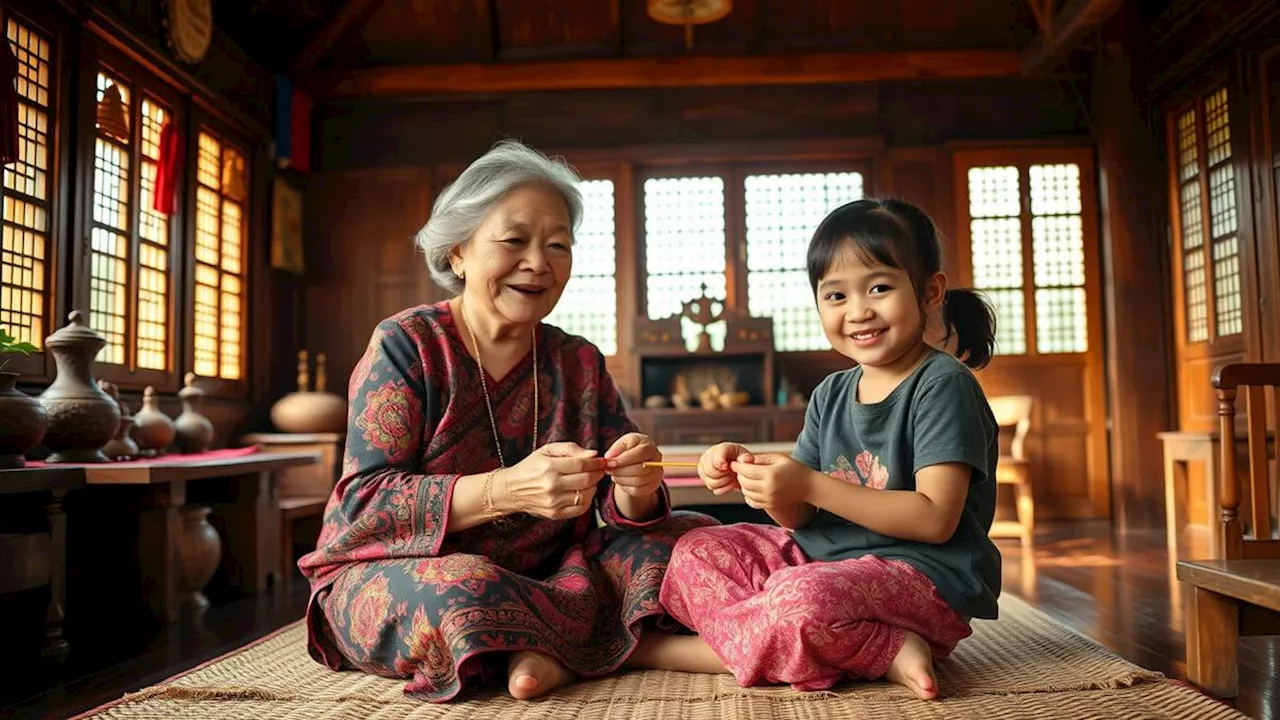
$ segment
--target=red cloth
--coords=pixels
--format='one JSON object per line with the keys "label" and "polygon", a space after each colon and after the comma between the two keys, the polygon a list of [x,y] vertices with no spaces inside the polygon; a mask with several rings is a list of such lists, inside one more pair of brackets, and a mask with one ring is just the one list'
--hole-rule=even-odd
{"label": "red cloth", "polygon": [[295,89],[293,95],[293,106],[290,118],[290,129],[292,138],[291,149],[291,165],[299,172],[306,173],[310,172],[311,138],[311,120],[313,105],[312,100],[304,94]]}
{"label": "red cloth", "polygon": [[949,654],[958,642],[971,634],[970,625],[943,600],[927,577],[908,564],[871,555],[837,562],[811,561],[786,530],[776,526],[746,524],[693,529],[676,542],[660,594],[661,604],[673,618],[702,636],[743,687],[769,683],[789,683],[798,690],[827,690],[845,677],[873,680],[882,677],[903,645],[905,631],[915,632],[929,644],[936,660]]}
{"label": "red cloth", "polygon": [[[113,461],[109,464],[113,466],[128,465],[172,466],[252,455],[261,451],[260,446],[254,445],[246,447],[221,449],[191,454],[180,454],[176,453],[164,455],[158,458],[146,458],[124,461]],[[47,463],[35,461],[27,461],[25,466],[34,468],[41,467],[66,467],[77,463]]]}
{"label": "red cloth", "polygon": [[19,160],[19,135],[18,106],[20,99],[16,86],[19,69],[19,65],[8,41],[0,37],[0,45],[3,45],[3,50],[0,54],[0,164],[8,164]]}
{"label": "red cloth", "polygon": [[153,201],[153,210],[167,215],[174,212],[178,187],[181,183],[184,154],[184,148],[178,131],[171,119],[166,121],[161,131],[157,172]]}

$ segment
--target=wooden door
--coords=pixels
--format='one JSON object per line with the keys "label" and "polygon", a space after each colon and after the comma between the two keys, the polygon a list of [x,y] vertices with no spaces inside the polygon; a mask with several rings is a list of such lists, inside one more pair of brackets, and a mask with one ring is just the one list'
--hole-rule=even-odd
{"label": "wooden door", "polygon": [[997,349],[990,366],[976,374],[989,396],[1023,394],[1035,397],[1032,426],[1026,442],[1039,517],[1106,517],[1110,510],[1103,355],[1102,299],[1094,161],[1090,147],[1031,147],[960,150],[953,154],[957,236],[952,285],[976,287],[987,295],[997,312]]}

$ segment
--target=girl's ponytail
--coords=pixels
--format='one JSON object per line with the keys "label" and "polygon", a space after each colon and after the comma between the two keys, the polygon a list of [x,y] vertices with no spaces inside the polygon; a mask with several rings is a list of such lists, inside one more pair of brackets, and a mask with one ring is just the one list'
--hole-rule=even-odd
{"label": "girl's ponytail", "polygon": [[996,329],[996,321],[994,311],[985,297],[971,289],[963,288],[954,288],[947,291],[943,305],[943,324],[947,339],[956,337],[956,356],[972,369],[980,369],[986,366],[993,355]]}

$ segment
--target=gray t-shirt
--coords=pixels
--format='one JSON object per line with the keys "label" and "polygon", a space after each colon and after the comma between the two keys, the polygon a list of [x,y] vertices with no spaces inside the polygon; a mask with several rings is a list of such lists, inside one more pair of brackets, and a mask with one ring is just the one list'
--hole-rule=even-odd
{"label": "gray t-shirt", "polygon": [[932,580],[942,597],[963,617],[994,619],[998,613],[997,599],[1001,588],[1001,555],[988,535],[993,520],[996,498],[995,470],[999,454],[998,428],[981,387],[969,369],[951,355],[935,350],[881,402],[865,405],[854,400],[862,368],[839,371],[824,379],[813,392],[793,457],[811,468],[851,483],[884,490],[915,490],[915,473],[926,466],[956,461],[973,467],[970,488],[957,529],[947,542],[937,545],[881,535],[821,509],[808,525],[793,531],[797,543],[812,559],[830,561],[856,558],[869,554],[907,562]]}

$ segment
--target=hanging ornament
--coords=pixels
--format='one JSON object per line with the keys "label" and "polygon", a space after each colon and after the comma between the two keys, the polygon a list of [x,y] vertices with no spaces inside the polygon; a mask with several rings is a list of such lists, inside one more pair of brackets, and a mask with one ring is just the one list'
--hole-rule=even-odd
{"label": "hanging ornament", "polygon": [[113,82],[104,92],[102,98],[97,105],[96,121],[99,131],[126,143],[129,141],[128,111],[125,105],[119,87]]}

